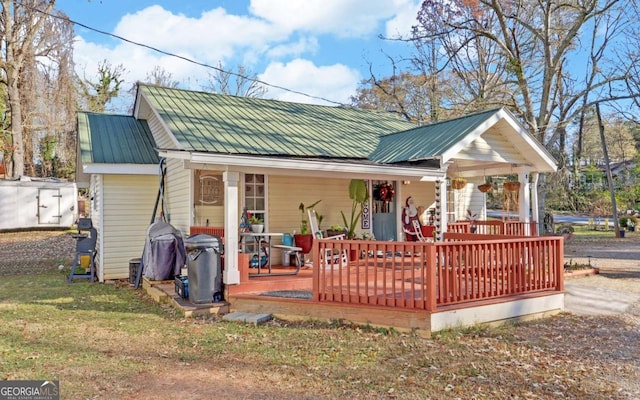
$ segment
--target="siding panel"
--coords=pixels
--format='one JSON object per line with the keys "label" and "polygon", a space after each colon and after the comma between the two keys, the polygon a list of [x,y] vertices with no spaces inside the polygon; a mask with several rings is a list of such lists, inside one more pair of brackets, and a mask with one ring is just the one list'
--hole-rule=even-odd
{"label": "siding panel", "polygon": [[145,239],[157,193],[157,177],[153,176],[119,175],[104,175],[104,220],[103,224],[104,244],[104,261],[101,266],[104,272],[103,280],[129,278],[129,259],[141,257]]}
{"label": "siding panel", "polygon": [[300,232],[301,214],[298,207],[301,202],[308,206],[318,200],[322,200],[315,208],[318,213],[324,216],[321,228],[326,229],[332,225],[344,225],[339,211],[344,211],[348,218],[351,208],[351,201],[348,195],[348,188],[350,180],[338,179],[306,178],[301,183],[301,178],[294,178],[282,176],[269,176],[269,230],[276,232]]}
{"label": "siding panel", "polygon": [[177,229],[184,233],[188,233],[192,220],[192,194],[191,192],[192,170],[184,169],[181,160],[167,159],[167,171],[165,193],[165,197],[167,201],[168,213],[169,222]]}

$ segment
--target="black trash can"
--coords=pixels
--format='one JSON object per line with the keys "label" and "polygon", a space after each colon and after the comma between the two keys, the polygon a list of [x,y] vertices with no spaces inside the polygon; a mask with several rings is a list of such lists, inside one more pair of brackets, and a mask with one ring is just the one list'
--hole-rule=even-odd
{"label": "black trash can", "polygon": [[134,284],[135,284],[138,272],[139,267],[140,269],[141,262],[141,258],[133,258],[135,259],[130,259],[129,264],[129,283]]}
{"label": "black trash can", "polygon": [[204,234],[196,234],[185,239],[185,248],[187,252],[187,271],[189,282],[189,300],[193,303],[207,303],[223,301],[223,291],[221,257],[223,250],[221,238],[212,235]]}

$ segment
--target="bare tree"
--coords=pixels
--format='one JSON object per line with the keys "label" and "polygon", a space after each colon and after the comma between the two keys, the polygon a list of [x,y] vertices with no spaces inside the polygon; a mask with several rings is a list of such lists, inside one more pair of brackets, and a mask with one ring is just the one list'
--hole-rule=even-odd
{"label": "bare tree", "polygon": [[203,87],[203,90],[211,92],[246,97],[254,97],[259,98],[264,96],[267,92],[267,87],[257,82],[257,75],[253,73],[242,65],[238,66],[235,71],[229,71],[224,69],[220,62],[215,72],[209,74],[209,79]]}
{"label": "bare tree", "polygon": [[9,123],[12,145],[12,164],[11,176],[16,177],[25,174],[25,153],[24,122],[21,94],[21,88],[25,81],[24,71],[26,66],[38,57],[46,57],[53,47],[59,44],[47,35],[44,28],[47,20],[47,14],[52,12],[55,4],[55,0],[0,0],[1,13],[0,18],[0,36],[2,40],[2,46],[0,46],[0,69],[2,73],[2,84],[6,87],[7,103],[7,109],[11,115]]}
{"label": "bare tree", "polygon": [[[629,77],[625,65],[634,60],[614,60],[615,52],[614,45],[620,45],[620,41],[631,25],[637,25],[636,8],[618,0],[551,1],[539,2],[530,0],[501,2],[492,0],[458,1],[426,0],[418,16],[419,23],[414,32],[414,40],[426,43],[436,43],[448,56],[447,63],[462,78],[478,84],[477,71],[492,66],[493,70],[483,76],[497,76],[504,95],[499,101],[515,110],[532,133],[545,145],[555,143],[561,131],[555,131],[555,127],[574,119],[584,105],[579,101],[589,94],[597,94],[598,101],[613,101],[640,95],[627,91],[626,82]],[[592,72],[591,84],[586,85],[568,73],[571,57],[590,56],[582,46],[582,35],[588,34],[590,29],[606,36],[599,39],[601,59],[599,63],[585,66]],[[486,49],[488,43],[494,50],[493,62],[487,63],[480,49]],[[557,119],[561,98],[564,105],[563,120]],[[585,106],[593,105],[595,100],[591,99]],[[476,44],[479,40],[486,44],[480,47]]]}
{"label": "bare tree", "polygon": [[[559,157],[564,165],[568,127],[587,109],[597,102],[604,104],[638,98],[640,91],[630,90],[630,70],[639,64],[638,54],[622,53],[634,36],[639,23],[636,3],[617,0],[546,1],[446,0],[425,0],[422,5],[412,40],[435,46],[446,55],[445,65],[456,72],[461,79],[469,81],[467,88],[471,98],[485,98],[470,90],[485,77],[496,77],[491,92],[486,95],[487,101],[507,106],[519,116],[532,135]],[[544,177],[541,178],[540,206],[544,208]],[[486,49],[492,49],[491,63],[486,61]],[[579,59],[588,59],[587,63],[578,63]]]}
{"label": "bare tree", "polygon": [[151,71],[146,74],[144,81],[146,83],[166,87],[173,88],[177,88],[180,83],[176,80],[173,79],[173,74],[157,64]]}

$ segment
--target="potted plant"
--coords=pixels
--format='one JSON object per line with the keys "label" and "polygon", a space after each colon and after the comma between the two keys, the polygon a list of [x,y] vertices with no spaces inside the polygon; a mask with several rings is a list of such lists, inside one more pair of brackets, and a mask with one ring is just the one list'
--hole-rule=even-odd
{"label": "potted plant", "polygon": [[628,227],[629,217],[625,216],[621,216],[618,221],[619,225],[618,224],[620,236],[622,238],[626,237],[625,236],[625,228],[627,228]]}
{"label": "potted plant", "polygon": [[262,233],[264,230],[264,223],[263,219],[260,218],[255,216],[251,216],[248,221],[251,231],[255,233]]}
{"label": "potted plant", "polygon": [[349,186],[349,196],[352,201],[352,205],[350,218],[347,220],[345,213],[341,211],[342,218],[347,230],[347,239],[354,239],[356,235],[355,232],[363,209],[364,203],[368,201],[369,195],[366,182],[361,179],[352,179]]}
{"label": "potted plant", "polygon": [[301,213],[300,230],[299,234],[294,232],[294,242],[296,246],[302,248],[301,253],[309,253],[311,249],[313,241],[313,235],[309,231],[308,222],[306,218],[306,211],[315,207],[321,200],[319,200],[308,206],[305,206],[302,202],[299,204],[298,209]]}
{"label": "potted plant", "polygon": [[328,229],[327,230],[327,237],[331,237],[340,235],[344,234],[345,235],[347,234],[347,230],[344,226],[340,225],[333,225]]}

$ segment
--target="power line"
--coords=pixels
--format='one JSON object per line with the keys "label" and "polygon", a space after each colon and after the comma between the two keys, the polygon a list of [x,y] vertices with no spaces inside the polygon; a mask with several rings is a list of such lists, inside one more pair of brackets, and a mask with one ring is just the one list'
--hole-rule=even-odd
{"label": "power line", "polygon": [[324,101],[341,106],[345,106],[345,104],[322,97],[312,95],[299,91],[276,85],[231,71],[201,62],[145,44],[131,40],[121,36],[92,27],[77,21],[59,15],[55,15],[23,3],[19,1],[15,2],[22,6],[50,17],[69,22],[73,24],[97,33],[115,38],[127,43],[142,47],[167,56],[177,58],[190,63],[227,74],[231,75],[263,85],[287,92],[304,96],[310,98]]}

